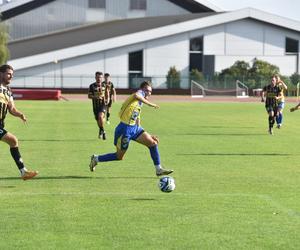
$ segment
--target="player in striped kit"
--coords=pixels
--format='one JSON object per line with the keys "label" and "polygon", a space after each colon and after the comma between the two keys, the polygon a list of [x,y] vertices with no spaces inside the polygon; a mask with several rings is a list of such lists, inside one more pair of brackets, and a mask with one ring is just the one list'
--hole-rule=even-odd
{"label": "player in striped kit", "polygon": [[19,150],[18,140],[15,135],[9,132],[4,129],[4,122],[7,112],[7,111],[12,115],[20,118],[24,123],[27,120],[25,115],[15,107],[12,93],[9,85],[13,77],[13,68],[9,65],[2,65],[0,68],[0,140],[6,143],[10,146],[11,155],[15,162],[20,172],[22,180],[27,180],[35,177],[38,173],[37,171],[33,171],[27,170],[21,157]]}
{"label": "player in striped kit", "polygon": [[101,72],[96,72],[95,75],[96,82],[92,83],[89,87],[88,98],[92,99],[93,111],[96,120],[99,128],[98,138],[101,139],[106,140],[106,134],[104,128],[105,112],[106,114],[107,109],[108,95],[108,91],[105,84],[103,82],[103,73]]}

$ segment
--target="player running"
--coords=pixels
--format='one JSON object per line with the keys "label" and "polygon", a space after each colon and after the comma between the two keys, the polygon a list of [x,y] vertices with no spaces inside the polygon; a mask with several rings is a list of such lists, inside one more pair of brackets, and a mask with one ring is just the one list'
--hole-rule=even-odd
{"label": "player running", "polygon": [[123,104],[119,113],[120,121],[119,125],[115,128],[114,144],[116,147],[116,152],[102,155],[92,155],[89,167],[90,167],[90,171],[95,171],[95,168],[98,162],[105,162],[109,161],[122,160],[129,146],[130,141],[133,140],[139,143],[144,145],[149,148],[151,157],[155,166],[157,176],[168,175],[174,171],[161,168],[160,155],[158,149],[158,145],[159,141],[157,137],[146,132],[140,125],[140,116],[142,105],[145,104],[151,107],[155,108],[159,108],[159,106],[147,100],[151,96],[152,90],[151,83],[148,81],[144,81],[140,86],[139,90],[128,97]]}
{"label": "player running", "polygon": [[9,132],[4,129],[4,121],[8,110],[11,115],[20,118],[23,122],[27,122],[26,116],[15,107],[11,89],[8,85],[11,83],[13,76],[13,70],[12,66],[8,65],[2,65],[0,68],[0,127],[0,140],[6,143],[10,146],[10,151],[11,155],[15,162],[20,172],[22,180],[27,180],[34,177],[39,173],[36,171],[31,171],[27,170],[22,159],[19,151],[18,140],[15,135]]}
{"label": "player running", "polygon": [[110,110],[113,102],[116,102],[116,91],[113,84],[110,79],[110,75],[109,73],[105,73],[104,76],[104,83],[108,90],[109,95],[106,114],[106,123],[109,124],[110,124],[110,119],[109,121],[110,115]]}
{"label": "player running", "polygon": [[107,104],[108,93],[106,87],[102,82],[103,82],[103,73],[101,72],[95,72],[95,80],[97,81],[89,85],[88,99],[92,99],[93,111],[96,120],[99,128],[98,138],[101,139],[106,140],[106,136],[104,128],[104,124],[105,114],[107,108],[106,104]]}
{"label": "player running", "polygon": [[275,118],[277,114],[278,106],[278,100],[281,100],[283,95],[281,89],[277,84],[277,80],[276,76],[273,76],[271,82],[272,83],[268,85],[263,88],[262,97],[262,102],[266,101],[265,102],[265,106],[266,110],[268,113],[269,133],[271,135],[273,135],[273,126],[275,122]]}
{"label": "player running", "polygon": [[280,76],[276,75],[276,82],[280,89],[282,93],[281,94],[277,101],[278,101],[277,113],[276,118],[277,128],[280,129],[282,125],[283,119],[283,110],[285,105],[285,101],[284,92],[285,91],[288,89],[286,84],[280,79]]}

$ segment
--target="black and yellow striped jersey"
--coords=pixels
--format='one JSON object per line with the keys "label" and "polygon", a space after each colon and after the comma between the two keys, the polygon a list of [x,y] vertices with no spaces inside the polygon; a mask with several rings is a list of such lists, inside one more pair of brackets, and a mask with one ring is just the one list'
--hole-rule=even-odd
{"label": "black and yellow striped jersey", "polygon": [[114,85],[111,81],[107,82],[105,81],[101,84],[104,84],[106,87],[108,91],[109,95],[110,99],[114,93],[113,91],[114,89]]}
{"label": "black and yellow striped jersey", "polygon": [[88,94],[92,99],[93,108],[94,112],[102,108],[106,101],[106,87],[103,83],[99,86],[96,82],[94,83],[93,83],[89,86],[89,90]]}
{"label": "black and yellow striped jersey", "polygon": [[3,128],[4,128],[4,121],[8,110],[8,106],[10,102],[13,102],[13,96],[10,88],[2,85],[0,85],[0,127]]}
{"label": "black and yellow striped jersey", "polygon": [[280,96],[282,90],[278,85],[274,85],[270,84],[263,88],[263,90],[265,93],[265,98],[266,96],[265,102],[265,106],[277,106],[278,104],[278,102],[276,97]]}

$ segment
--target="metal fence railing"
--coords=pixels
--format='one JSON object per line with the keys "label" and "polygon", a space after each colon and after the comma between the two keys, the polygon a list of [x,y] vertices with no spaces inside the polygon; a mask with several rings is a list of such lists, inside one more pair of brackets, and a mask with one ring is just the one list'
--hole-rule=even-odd
{"label": "metal fence railing", "polygon": [[[245,88],[249,89],[250,94],[252,89],[261,89],[266,85],[270,83],[270,78],[247,79],[244,77],[224,77],[221,79],[215,77],[199,79],[192,79],[188,77],[181,76],[180,79],[171,79],[164,76],[150,76],[144,77],[138,76],[134,77],[124,76],[116,76],[112,75],[111,80],[116,88],[124,89],[131,88],[138,88],[141,82],[145,80],[151,80],[154,89],[172,89],[176,88],[187,89],[191,89],[191,80],[194,80],[202,85],[206,89],[211,89],[224,90],[236,88],[236,81],[238,80],[244,84]],[[15,74],[11,87],[14,88],[40,88],[73,89],[87,89],[91,83],[95,82],[94,75],[64,75],[60,74],[48,75],[39,75],[41,76],[34,75],[30,76],[28,75],[24,76]],[[297,93],[297,86],[289,83],[287,95],[292,96],[299,96],[299,89]]]}

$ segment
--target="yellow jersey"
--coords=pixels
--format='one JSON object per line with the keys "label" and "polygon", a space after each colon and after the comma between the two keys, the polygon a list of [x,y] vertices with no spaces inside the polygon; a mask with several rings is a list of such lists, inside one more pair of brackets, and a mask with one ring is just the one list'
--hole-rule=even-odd
{"label": "yellow jersey", "polygon": [[143,97],[145,97],[145,93],[141,90],[138,90],[137,92],[131,95],[127,98],[123,104],[119,113],[120,121],[128,125],[134,125],[136,124],[136,120],[141,118],[140,117],[141,109],[143,104],[142,102],[135,98],[135,94],[137,94]]}
{"label": "yellow jersey", "polygon": [[280,83],[278,84],[280,91],[280,95],[282,96],[278,99],[278,103],[281,103],[285,101],[284,92],[284,88],[282,84]]}

